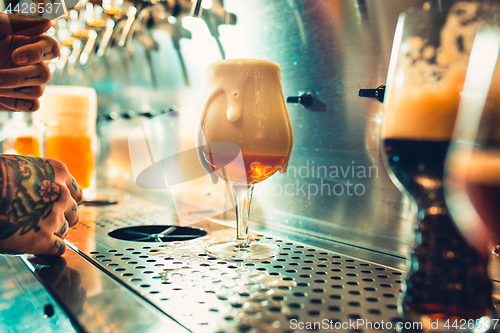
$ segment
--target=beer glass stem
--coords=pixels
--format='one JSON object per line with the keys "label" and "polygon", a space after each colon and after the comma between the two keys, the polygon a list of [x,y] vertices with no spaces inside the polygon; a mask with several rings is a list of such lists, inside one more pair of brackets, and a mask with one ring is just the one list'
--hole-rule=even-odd
{"label": "beer glass stem", "polygon": [[232,192],[234,200],[236,213],[237,230],[237,234],[236,243],[249,243],[248,228],[248,221],[253,190],[254,184],[247,185],[232,185]]}

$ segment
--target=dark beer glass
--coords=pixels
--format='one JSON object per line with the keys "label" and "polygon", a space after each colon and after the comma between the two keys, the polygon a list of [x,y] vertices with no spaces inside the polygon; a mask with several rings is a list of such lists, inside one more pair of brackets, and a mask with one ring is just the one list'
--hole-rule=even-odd
{"label": "dark beer glass", "polygon": [[445,191],[447,204],[457,226],[468,241],[479,251],[487,254],[492,248],[500,243],[500,66],[499,62],[500,38],[500,19],[493,17],[493,25],[484,27],[479,31],[475,40],[453,136],[446,164],[446,176]]}
{"label": "dark beer glass", "polygon": [[410,320],[426,322],[439,320],[439,325],[446,325],[446,319],[477,319],[491,314],[493,306],[491,300],[491,283],[487,275],[487,257],[469,245],[457,230],[446,207],[443,187],[445,159],[450,143],[467,69],[472,43],[486,5],[473,2],[425,2],[422,8],[411,8],[399,18],[389,67],[382,133],[382,155],[390,177],[399,190],[413,198],[417,208],[413,242],[408,256],[406,276],[398,306],[400,313]]}

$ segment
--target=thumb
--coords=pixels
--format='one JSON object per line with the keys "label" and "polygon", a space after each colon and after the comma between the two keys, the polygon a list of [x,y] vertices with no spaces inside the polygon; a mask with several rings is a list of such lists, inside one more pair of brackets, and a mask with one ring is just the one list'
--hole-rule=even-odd
{"label": "thumb", "polygon": [[0,13],[0,38],[3,38],[9,35],[37,36],[42,34],[48,30],[52,26],[50,21],[46,19],[35,19],[30,17],[23,14],[8,14]]}

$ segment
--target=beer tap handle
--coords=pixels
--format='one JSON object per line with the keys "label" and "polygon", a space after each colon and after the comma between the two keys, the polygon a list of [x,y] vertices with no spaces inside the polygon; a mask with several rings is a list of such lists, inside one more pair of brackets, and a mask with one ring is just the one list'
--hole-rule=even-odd
{"label": "beer tap handle", "polygon": [[137,7],[130,6],[127,12],[127,19],[122,31],[121,37],[120,37],[118,45],[122,47],[124,47],[126,44],[127,39],[131,30],[132,26],[135,21],[137,11]]}
{"label": "beer tap handle", "polygon": [[384,101],[385,89],[386,85],[381,85],[375,89],[359,89],[358,96],[361,97],[376,98],[379,102],[383,102]]}
{"label": "beer tap handle", "polygon": [[202,4],[203,0],[194,0],[193,3],[191,10],[191,14],[190,15],[194,17],[201,17],[202,11],[203,9]]}
{"label": "beer tap handle", "polygon": [[289,103],[296,103],[303,107],[304,108],[310,111],[317,112],[326,112],[328,106],[310,93],[305,93],[300,96],[291,96],[287,97],[286,102]]}
{"label": "beer tap handle", "polygon": [[289,103],[296,103],[301,105],[302,107],[307,108],[311,107],[313,103],[314,99],[312,94],[308,93],[305,93],[300,96],[293,96],[287,97],[286,102]]}
{"label": "beer tap handle", "polygon": [[78,39],[76,39],[73,44],[73,49],[70,55],[69,54],[67,69],[68,74],[73,75],[71,76],[75,75],[76,71],[77,61],[82,50],[81,48],[82,44],[82,42]]}
{"label": "beer tap handle", "polygon": [[104,33],[97,51],[97,55],[98,57],[102,57],[106,55],[108,48],[108,46],[110,46],[111,37],[112,37],[114,31],[115,23],[112,19],[108,19],[106,23],[106,29]]}
{"label": "beer tap handle", "polygon": [[181,49],[180,43],[180,39],[183,38],[191,39],[192,36],[190,31],[183,28],[181,25],[180,21],[177,21],[174,26],[171,37],[173,44],[178,56],[186,87],[190,87],[190,82],[188,74],[187,69]]}
{"label": "beer tap handle", "polygon": [[69,59],[71,52],[70,48],[67,46],[62,46],[60,51],[60,55],[57,61],[56,66],[55,73],[54,71],[54,76],[61,76],[64,71]]}
{"label": "beer tap handle", "polygon": [[97,36],[97,32],[93,30],[89,30],[88,34],[88,38],[83,49],[83,51],[80,56],[80,65],[84,65],[88,64],[93,53],[94,47],[96,43]]}
{"label": "beer tap handle", "polygon": [[222,44],[220,40],[220,37],[218,29],[220,25],[226,24],[230,24],[232,25],[236,24],[236,15],[232,13],[224,11],[224,7],[223,0],[214,0],[212,6],[209,10],[202,11],[202,5],[201,7],[202,0],[197,0],[193,5],[193,16],[197,17],[201,17],[205,22],[211,34],[215,40],[219,49],[222,58],[225,59],[225,52]]}

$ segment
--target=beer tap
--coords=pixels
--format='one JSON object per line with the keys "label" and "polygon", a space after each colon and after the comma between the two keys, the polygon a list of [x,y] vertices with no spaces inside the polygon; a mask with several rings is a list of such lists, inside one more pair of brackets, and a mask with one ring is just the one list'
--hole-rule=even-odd
{"label": "beer tap", "polygon": [[177,20],[173,27],[171,31],[171,36],[173,44],[179,59],[179,61],[184,79],[185,84],[188,88],[190,85],[190,83],[186,65],[181,51],[180,39],[183,38],[191,39],[191,32],[183,28],[179,20]]}
{"label": "beer tap", "polygon": [[188,15],[191,7],[191,1],[187,0],[165,0],[158,2],[142,2],[142,8],[137,15],[134,24],[129,27],[125,26],[122,31],[119,46],[128,48],[134,35],[140,41],[144,48],[146,59],[150,70],[153,87],[157,86],[156,77],[150,52],[159,50],[159,46],[152,36],[152,28],[162,29],[168,32],[171,37],[173,44],[179,59],[181,69],[186,86],[190,85],[187,69],[185,63],[180,47],[180,39],[183,38],[191,39],[191,33],[182,27],[181,21],[182,17]]}
{"label": "beer tap", "polygon": [[115,24],[114,20],[110,18],[111,19],[107,19],[106,24],[106,28],[102,37],[96,53],[98,57],[102,57],[106,55],[108,50],[111,43],[109,42],[112,40],[112,36],[114,32]]}
{"label": "beer tap", "polygon": [[126,43],[127,40],[133,24],[134,24],[136,17],[137,12],[137,8],[133,6],[130,6],[127,11],[127,18],[123,27],[123,29],[118,44],[121,47],[125,47]]}
{"label": "beer tap", "polygon": [[80,65],[85,65],[89,62],[94,50],[94,47],[96,43],[97,36],[97,32],[93,30],[89,30],[88,33],[88,38],[84,48],[83,47],[83,51],[80,56],[80,62],[79,60]]}
{"label": "beer tap", "polygon": [[222,44],[220,40],[220,37],[218,29],[220,25],[227,24],[235,25],[237,19],[235,14],[228,12],[224,11],[224,5],[223,0],[213,0],[211,10],[203,10],[202,4],[203,0],[194,0],[192,8],[192,16],[202,18],[207,26],[208,29],[215,40],[219,49],[222,59],[225,59],[225,52]]}
{"label": "beer tap", "polygon": [[72,45],[72,50],[68,58],[67,65],[67,70],[68,74],[72,75],[72,76],[76,74],[77,62],[82,51],[82,43],[80,39],[75,39]]}

